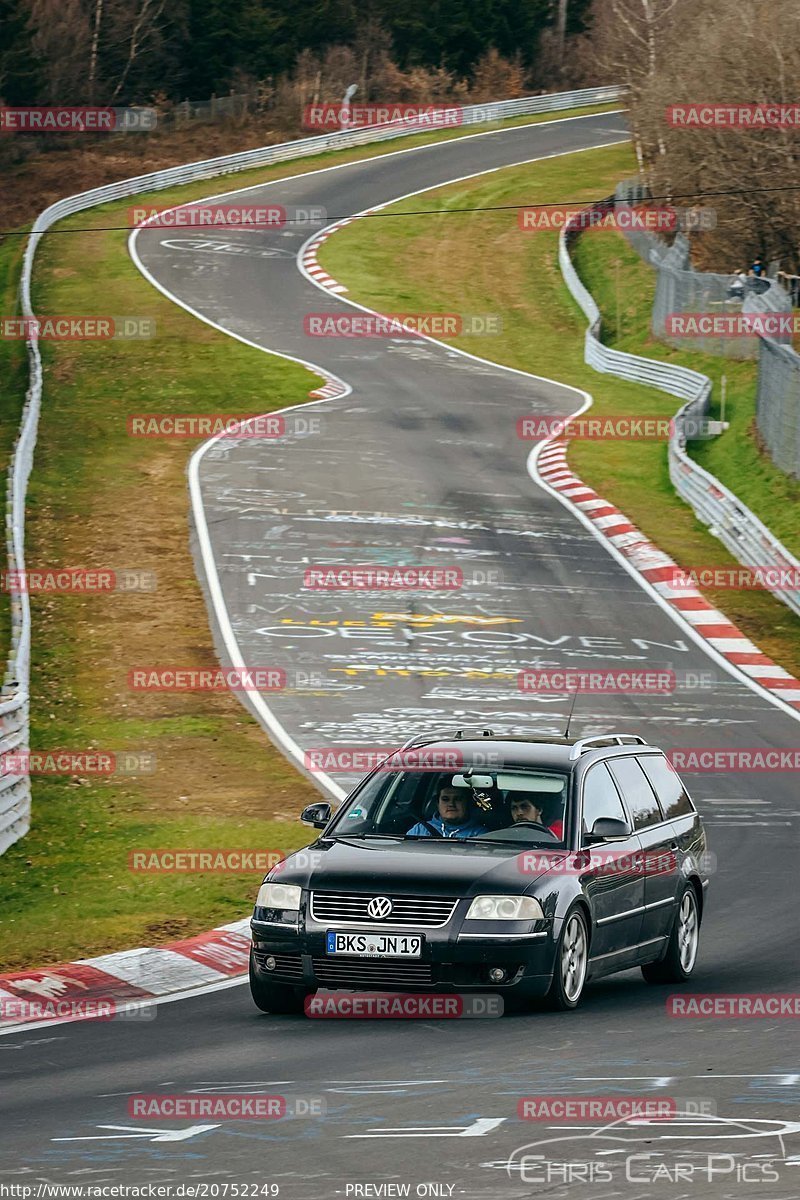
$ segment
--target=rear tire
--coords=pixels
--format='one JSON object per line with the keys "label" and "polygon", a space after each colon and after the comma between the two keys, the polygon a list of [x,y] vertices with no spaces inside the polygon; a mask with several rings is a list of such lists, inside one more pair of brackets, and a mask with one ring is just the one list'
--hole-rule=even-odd
{"label": "rear tire", "polygon": [[556,952],[552,983],[544,1002],[546,1008],[558,1011],[574,1010],[580,1003],[587,977],[589,939],[587,922],[582,908],[576,907],[569,911],[564,921]]}
{"label": "rear tire", "polygon": [[699,944],[700,913],[696,893],[692,885],[688,884],[681,895],[670,934],[666,953],[662,959],[642,966],[642,975],[647,982],[654,984],[683,982],[691,976],[696,962]]}
{"label": "rear tire", "polygon": [[262,1011],[278,1015],[303,1013],[306,993],[300,989],[264,978],[255,968],[253,951],[251,948],[249,963],[249,977],[251,996],[256,1006]]}

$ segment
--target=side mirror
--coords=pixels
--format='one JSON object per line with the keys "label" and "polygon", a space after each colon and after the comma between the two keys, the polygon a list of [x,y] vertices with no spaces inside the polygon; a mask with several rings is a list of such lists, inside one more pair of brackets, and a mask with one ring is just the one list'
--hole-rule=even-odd
{"label": "side mirror", "polygon": [[615,818],[599,818],[595,822],[590,833],[591,840],[608,840],[623,839],[631,836],[632,830],[626,821]]}
{"label": "side mirror", "polygon": [[300,816],[300,820],[305,824],[320,829],[324,829],[331,819],[331,805],[326,802],[318,802],[305,807]]}

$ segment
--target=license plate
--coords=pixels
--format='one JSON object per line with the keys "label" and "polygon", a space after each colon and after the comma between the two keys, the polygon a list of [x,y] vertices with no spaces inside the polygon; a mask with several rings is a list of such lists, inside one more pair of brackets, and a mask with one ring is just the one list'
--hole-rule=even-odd
{"label": "license plate", "polygon": [[326,932],[326,954],[340,954],[372,958],[421,958],[423,939],[422,935],[415,935]]}

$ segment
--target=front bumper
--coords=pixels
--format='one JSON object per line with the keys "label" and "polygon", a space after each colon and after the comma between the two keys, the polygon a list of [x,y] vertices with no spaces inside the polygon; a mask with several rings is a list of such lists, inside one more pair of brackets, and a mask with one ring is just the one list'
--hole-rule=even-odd
{"label": "front bumper", "polygon": [[[255,969],[261,977],[312,991],[336,989],[403,992],[432,992],[495,991],[533,997],[546,994],[551,982],[555,955],[552,922],[514,923],[515,929],[502,929],[503,922],[469,922],[483,927],[475,931],[453,923],[455,928],[406,929],[402,932],[422,934],[424,940],[420,959],[377,959],[326,953],[327,926],[318,925],[287,928],[255,919],[251,921]],[[487,971],[494,966],[507,971],[507,978],[501,984],[490,981]],[[350,933],[388,932],[368,925],[347,928]],[[276,961],[271,970],[266,965],[268,957]]]}

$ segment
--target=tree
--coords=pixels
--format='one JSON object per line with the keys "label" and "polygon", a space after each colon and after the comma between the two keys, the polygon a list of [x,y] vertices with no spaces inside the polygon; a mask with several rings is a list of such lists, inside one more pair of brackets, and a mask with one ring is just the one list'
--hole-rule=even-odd
{"label": "tree", "polygon": [[644,88],[657,77],[662,60],[663,45],[669,34],[694,0],[595,0],[593,11],[592,39],[603,74],[610,81],[626,85],[631,103],[631,123],[634,146],[640,170],[645,171],[647,155],[642,136],[637,104]]}
{"label": "tree", "polygon": [[27,103],[74,105],[89,101],[88,76],[91,36],[88,14],[78,0],[31,0],[29,17],[30,43],[37,69],[39,85],[35,96],[26,98]]}
{"label": "tree", "polygon": [[21,0],[0,0],[0,97],[8,104],[22,104],[38,92],[39,84],[37,65],[34,60],[28,6]]}
{"label": "tree", "polygon": [[[782,259],[784,267],[800,268],[800,193],[791,190],[798,178],[798,132],[796,126],[782,129],[708,128],[690,129],[671,126],[666,117],[667,106],[683,103],[730,102],[796,105],[796,82],[800,75],[800,13],[794,0],[772,0],[768,6],[753,0],[697,0],[666,42],[655,73],[647,79],[631,102],[648,154],[648,176],[653,191],[663,195],[740,189],[733,194],[712,196],[697,203],[716,210],[717,230],[703,238],[706,262],[715,262],[715,269],[734,270],[755,255]],[[735,14],[736,38],[730,37],[730,24]]]}

